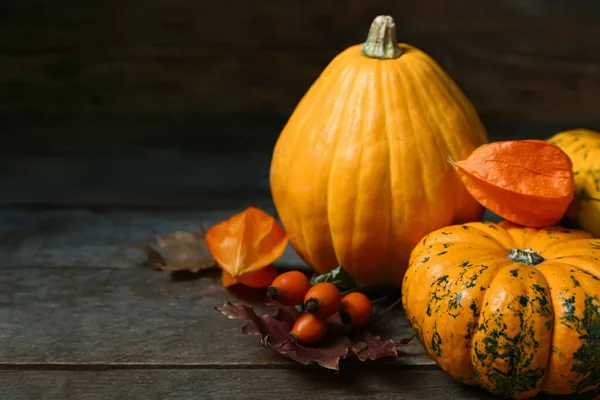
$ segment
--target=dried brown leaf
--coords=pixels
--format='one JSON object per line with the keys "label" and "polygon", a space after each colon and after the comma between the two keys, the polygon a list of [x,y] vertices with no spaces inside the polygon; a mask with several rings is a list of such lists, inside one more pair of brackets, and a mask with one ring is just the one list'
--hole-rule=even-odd
{"label": "dried brown leaf", "polygon": [[406,338],[400,339],[402,340],[395,341],[396,347],[401,347],[409,345],[413,340],[416,336],[414,334],[412,337]]}
{"label": "dried brown leaf", "polygon": [[[270,348],[291,359],[302,364],[316,363],[327,369],[339,370],[339,361],[355,355],[360,361],[375,360],[382,357],[397,356],[396,343],[391,340],[384,340],[365,331],[348,336],[339,332],[347,333],[342,329],[330,329],[330,335],[317,347],[302,346],[290,340],[289,334],[296,319],[300,313],[293,307],[277,305],[277,311],[275,315],[268,314],[258,315],[254,308],[245,304],[227,302],[215,309],[232,319],[243,319],[247,323],[241,328],[244,334],[259,335],[264,346]],[[330,320],[332,327],[336,327],[339,317],[335,314]]]}
{"label": "dried brown leaf", "polygon": [[251,306],[239,303],[226,302],[225,304],[216,308],[217,310],[231,319],[243,319],[248,321],[242,328],[242,332],[246,334],[257,335],[261,335],[260,326],[262,323],[260,319]]}
{"label": "dried brown leaf", "polygon": [[260,335],[262,344],[267,348],[271,348],[295,361],[303,364],[316,363],[327,369],[339,370],[339,360],[347,356],[349,343],[344,337],[329,341],[318,347],[306,347],[291,341],[289,335],[295,320],[300,313],[293,307],[278,306],[276,315],[265,314],[259,316],[251,306],[239,303],[228,302],[216,309],[231,319],[243,319],[247,321],[241,331],[246,334]]}
{"label": "dried brown leaf", "polygon": [[316,363],[327,369],[339,370],[339,361],[347,357],[350,343],[346,337],[341,337],[334,341],[330,341],[318,347],[306,347],[295,343],[289,340],[278,342],[271,335],[263,339],[263,343],[274,349],[281,354],[286,356],[299,363],[306,365],[312,363]]}
{"label": "dried brown leaf", "polygon": [[354,354],[358,357],[360,361],[373,360],[384,357],[397,357],[396,344],[393,340],[383,339],[379,336],[370,334],[369,332],[363,330],[359,334],[353,335],[351,349]]}
{"label": "dried brown leaf", "polygon": [[196,273],[201,270],[212,268],[218,266],[209,251],[205,240],[205,233],[202,229],[200,232],[174,232],[157,236],[157,247],[147,244],[136,246],[143,251],[146,257],[145,264],[154,269],[168,271],[188,271]]}

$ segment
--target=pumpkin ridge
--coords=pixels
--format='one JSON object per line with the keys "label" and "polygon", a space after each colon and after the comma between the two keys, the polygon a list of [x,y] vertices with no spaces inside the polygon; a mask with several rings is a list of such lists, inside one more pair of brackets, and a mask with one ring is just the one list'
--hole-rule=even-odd
{"label": "pumpkin ridge", "polygon": [[[334,235],[331,220],[331,211],[335,208],[331,204],[331,195],[330,195],[332,183],[333,172],[340,146],[339,146],[341,135],[339,132],[335,136],[335,143],[333,144],[333,148],[328,170],[327,189],[323,195],[326,197],[326,208],[327,222],[329,234],[329,238],[335,257],[340,264],[342,258],[334,240]],[[335,122],[330,122],[331,125],[337,125],[340,118],[345,113],[348,108],[348,104],[352,98],[356,85],[354,85],[354,81],[360,73],[362,68],[362,64],[358,66],[354,66],[352,70],[354,73],[352,76],[352,81],[348,85],[351,89],[348,94],[348,97],[344,103],[339,106],[339,110],[335,116]],[[333,102],[335,98],[333,96],[331,100]],[[353,230],[353,227],[348,228]]]}
{"label": "pumpkin ridge", "polygon": [[[481,223],[477,222],[472,222],[461,225],[467,226],[471,229],[475,230],[477,232],[481,233],[482,236],[488,236],[494,241],[501,247],[507,250],[505,245],[495,236],[496,231],[490,232],[484,230],[479,227]],[[503,229],[506,232],[503,228],[494,223],[489,223],[487,224],[495,226],[499,229]],[[513,248],[514,246],[514,240],[511,235],[507,233],[507,235],[512,241]]]}
{"label": "pumpkin ridge", "polygon": [[[401,88],[397,91],[402,94],[402,102],[405,106],[403,110],[403,118],[405,118],[410,129],[411,136],[414,136],[414,127],[411,115],[406,106],[410,100],[409,92],[407,91],[408,83],[403,74],[403,68],[397,68],[392,72],[396,75]],[[406,207],[402,207],[403,213],[402,225],[406,226],[409,219],[408,211]],[[408,202],[406,190],[402,190],[402,200],[399,204],[404,204]],[[423,168],[419,168],[420,176],[420,180],[417,182],[424,182]],[[403,151],[399,154],[406,154],[403,149],[406,149],[406,141],[400,141]],[[406,157],[402,158],[403,163],[402,167],[402,171],[406,171]],[[426,187],[424,190],[427,197],[426,189]],[[417,146],[418,150],[421,147]],[[418,157],[421,158],[421,153]],[[425,208],[429,211],[428,207]]]}
{"label": "pumpkin ridge", "polygon": [[[359,117],[357,112],[356,114],[346,110],[355,110],[364,98],[361,92],[364,86],[356,84],[356,80],[361,78],[361,73],[365,64],[362,63],[355,67],[356,72],[350,85],[350,91],[344,103],[344,112],[339,115],[344,115],[348,118],[346,114],[350,114],[351,122],[346,124],[346,130],[353,129],[351,128]],[[334,252],[339,264],[343,265],[356,280],[354,265],[344,265],[347,258],[355,258],[354,254],[343,254],[338,250],[339,244],[334,241],[335,234],[334,234],[331,222],[331,212],[335,211],[336,207],[330,204],[331,197],[327,196],[327,209],[329,232],[332,238],[332,245]],[[358,225],[356,219],[358,215],[357,209],[358,197],[357,195],[352,205],[352,210],[347,210],[348,214],[352,214],[352,218],[343,218],[346,223],[351,222],[343,229],[350,233],[350,248],[352,252],[356,248],[354,229]],[[342,132],[338,132],[334,153],[329,169],[328,192],[333,192],[332,185],[334,181],[332,176],[340,163],[337,156],[337,152],[340,146],[340,139],[347,131]],[[364,156],[364,145],[357,146],[361,152],[354,157],[358,160],[357,170],[360,171]],[[362,179],[360,173],[356,181],[355,191],[358,192]],[[354,134],[349,136],[350,141],[357,141],[356,132],[351,132]]]}
{"label": "pumpkin ridge", "polygon": [[[374,88],[381,85],[380,76],[377,75],[378,82],[374,85],[372,77],[369,77],[366,90],[367,94],[361,93],[357,96],[358,107],[352,107],[352,109],[362,109],[361,103],[372,104],[373,101],[377,102],[378,97],[375,93]],[[365,193],[366,192],[358,188],[364,185],[368,185],[369,181],[365,172],[369,170],[362,167],[365,165],[365,150],[364,146],[368,146],[371,144],[362,138],[360,139],[361,147],[358,170],[362,172],[358,175],[357,191]],[[379,280],[383,276],[390,278],[390,269],[381,269],[378,271],[373,271],[369,273],[369,280]],[[382,62],[377,60],[368,59],[361,64],[368,66],[367,74],[373,74],[372,68],[378,69]],[[358,132],[366,132],[369,127],[366,125],[370,122],[377,122],[377,120],[369,121],[369,118],[360,118],[361,126]],[[358,214],[365,211],[358,207],[361,203],[357,202],[354,207],[360,211],[354,215],[353,222],[353,226],[358,226],[357,220]],[[356,239],[356,235],[352,234],[352,249],[358,248],[355,243]],[[355,259],[359,259],[352,253],[351,257]],[[358,276],[359,272],[354,272],[355,276]],[[388,246],[388,252],[392,247]],[[388,167],[387,170],[389,171],[392,169]],[[364,89],[364,85],[359,87]],[[391,214],[387,219],[391,219]],[[378,273],[380,277],[375,277]],[[356,196],[357,201],[360,199]],[[390,186],[390,194],[392,188]],[[364,271],[359,274],[364,274]]]}
{"label": "pumpkin ridge", "polygon": [[[520,263],[515,263],[507,259],[508,264],[497,270],[484,295],[484,306],[479,318],[477,332],[473,337],[472,356],[474,370],[478,364],[483,370],[475,375],[481,386],[500,397],[528,398],[544,389],[550,359],[552,340],[543,340],[553,336],[546,334],[545,329],[553,329],[553,322],[554,311],[551,296],[551,286],[541,271]],[[515,294],[502,299],[500,308],[494,310],[489,303],[491,299],[498,300],[497,293],[508,280],[520,283],[521,292],[516,286],[510,288]],[[518,330],[507,323],[511,318],[520,321]],[[533,317],[543,318],[540,321]],[[505,371],[498,367],[504,367]]]}
{"label": "pumpkin ridge", "polygon": [[[320,91],[325,89],[330,90],[335,81],[318,79],[309,89],[299,102],[296,109],[305,109],[303,114],[293,114],[284,127],[282,132],[286,134],[280,136],[276,143],[272,159],[277,160],[277,164],[272,164],[271,181],[273,181],[273,166],[279,171],[289,171],[292,179],[296,174],[293,160],[298,160],[298,155],[294,153],[298,146],[298,141],[302,140],[307,143],[310,139],[303,136],[304,126],[309,120],[314,111],[317,107],[316,102],[310,100],[314,97],[318,97]],[[299,255],[309,265],[313,264],[311,257],[307,250],[306,238],[302,226],[302,219],[297,217],[297,213],[292,212],[287,215],[280,215],[282,222],[287,219],[288,225],[285,229],[300,233],[295,235],[294,244],[300,248]],[[292,202],[294,210],[299,208],[296,197],[285,194],[283,202]],[[334,67],[337,63],[343,66],[343,63],[339,63],[340,56],[336,56],[329,66],[335,71]],[[294,155],[282,157],[278,155],[282,148]],[[300,229],[290,229],[290,224],[298,227]],[[286,165],[281,165],[283,159]],[[280,180],[280,177],[275,177],[276,180]],[[295,150],[287,150],[288,147]],[[276,172],[278,176],[282,172]]]}
{"label": "pumpkin ridge", "polygon": [[556,297],[556,322],[552,340],[557,346],[551,357],[548,368],[550,377],[545,383],[545,389],[552,394],[563,394],[590,391],[589,384],[600,385],[600,348],[598,344],[600,337],[600,304],[597,293],[597,278],[591,277],[594,281],[587,280],[588,275],[576,276],[577,272],[582,272],[559,267],[561,260],[554,262],[549,262],[542,265],[539,270],[544,274],[548,274],[555,285],[550,284],[552,297]]}
{"label": "pumpkin ridge", "polygon": [[[469,136],[472,142],[482,142],[487,143],[489,139],[485,129],[473,105],[460,89],[456,83],[451,77],[442,75],[440,66],[438,63],[425,53],[421,51],[417,56],[426,62],[430,67],[430,70],[437,75],[440,81],[443,81],[446,86],[446,91],[449,96],[452,103],[459,103],[461,107],[457,107],[462,115],[465,125],[469,129],[471,134]],[[473,126],[477,126],[479,133],[474,132]],[[467,113],[464,111],[466,110],[470,111]]]}
{"label": "pumpkin ridge", "polygon": [[[572,389],[579,391],[587,389],[597,390],[600,386],[600,348],[597,343],[600,343],[600,300],[597,295],[592,294],[598,283],[593,281],[593,286],[589,287],[589,281],[582,278],[580,284],[582,285],[585,298],[583,317],[578,320],[579,329],[583,328],[587,331],[584,336],[586,340],[573,355],[578,362],[574,364],[572,370],[576,372],[578,376],[583,378],[580,381],[571,385]],[[579,281],[572,276],[574,283]]]}
{"label": "pumpkin ridge", "polygon": [[[510,233],[501,225],[494,223],[471,222],[468,223],[442,228],[432,232],[424,238],[425,242],[429,236],[434,236],[441,233],[443,240],[436,240],[431,246],[438,244],[449,244],[464,243],[478,247],[485,247],[487,250],[487,244],[484,244],[480,241],[475,241],[479,238],[466,237],[460,234],[467,230],[478,233],[482,235],[482,237],[492,240],[497,247],[493,250],[498,250],[502,249],[502,253],[493,256],[504,257],[505,253],[511,248],[516,247],[516,242]],[[506,246],[500,239],[493,235],[498,232],[503,230],[506,234],[506,238],[510,239],[510,246]],[[491,231],[487,231],[479,227],[483,225],[481,224],[496,227]],[[456,230],[456,235],[452,237],[452,232]],[[420,249],[420,251],[425,251],[428,249]],[[446,240],[450,238],[452,240]]]}
{"label": "pumpkin ridge", "polygon": [[[422,118],[429,128],[430,136],[423,138],[423,135],[416,135],[425,145],[419,144],[415,146],[419,152],[419,160],[425,160],[429,158],[421,151],[426,148],[433,142],[436,148],[436,152],[440,154],[445,154],[441,151],[439,141],[434,139],[441,136],[441,141],[446,151],[449,151],[443,128],[444,124],[440,124],[438,112],[429,114]],[[430,104],[437,110],[437,102],[430,97],[428,102],[423,102],[422,93],[429,93],[430,90],[423,85],[421,77],[413,72],[414,70],[409,63],[404,64],[404,73],[410,85],[404,85],[406,95],[408,87],[413,95],[408,97],[414,99],[413,105],[421,110],[418,114],[423,116],[424,104]],[[423,185],[427,211],[431,214],[432,205],[430,199],[435,198],[435,192],[433,197],[429,190],[433,185],[425,183],[433,181],[424,179],[426,169],[421,166],[420,171],[421,176],[420,181]],[[415,131],[411,113],[409,111],[410,125],[414,136]],[[436,128],[432,128],[431,119],[436,121]],[[455,204],[452,208],[452,214],[457,213]],[[440,181],[444,179],[443,175],[439,176]],[[448,223],[452,220],[453,219],[448,219]],[[412,52],[417,54],[417,51]],[[453,201],[456,198],[452,197]]]}
{"label": "pumpkin ridge", "polygon": [[[428,118],[433,118],[436,123],[434,124],[437,128],[435,130],[431,130],[434,135],[432,136],[440,136],[445,147],[444,152],[439,152],[442,154],[451,154],[451,147],[448,143],[444,128],[452,125],[447,118],[448,116],[446,112],[440,112],[438,105],[438,101],[434,100],[434,96],[430,88],[425,85],[421,84],[420,89],[415,97],[419,99],[419,103],[422,104],[421,99],[421,93],[426,94],[427,98],[426,104],[430,104],[437,111],[427,118],[428,125],[431,126]],[[436,90],[436,95],[445,98],[449,104],[458,100],[451,93],[446,81],[444,80],[443,82],[445,86],[440,89]],[[430,63],[424,62],[429,68],[428,73],[438,73],[434,70],[435,65]],[[468,120],[464,114],[460,113],[462,121],[461,125],[468,126]],[[439,151],[439,143],[435,140],[434,142]],[[407,66],[407,69],[413,72],[411,68]],[[421,61],[426,58],[420,57]],[[452,111],[456,111],[455,106]],[[438,119],[442,116],[443,120]]]}
{"label": "pumpkin ridge", "polygon": [[[547,257],[547,253],[554,253],[557,247],[564,247],[566,242],[571,245],[576,241],[584,241],[587,245],[592,238],[591,235],[584,231],[571,230],[558,226],[548,227],[539,230],[537,234],[532,235],[527,241],[527,245],[534,248],[539,253],[548,259],[556,259],[553,257]],[[547,241],[548,237],[555,238],[551,241]]]}
{"label": "pumpkin ridge", "polygon": [[553,258],[546,261],[553,261],[557,263],[563,264],[568,267],[577,269],[581,272],[589,275],[600,281],[600,271],[597,271],[590,268],[582,268],[582,266],[575,263],[572,261],[579,260],[575,257],[571,256],[569,258],[565,257],[566,258]]}
{"label": "pumpkin ridge", "polygon": [[498,223],[488,222],[490,223],[484,223],[497,228],[495,229],[500,230],[506,234],[506,238],[508,239],[510,243],[505,245],[498,239],[498,240],[506,250],[517,247],[517,238],[508,230],[517,226],[513,223],[507,220],[503,220]]}
{"label": "pumpkin ridge", "polygon": [[[466,336],[462,339],[466,341],[467,360],[471,360],[475,336],[482,317],[481,312],[484,306],[485,294],[498,272],[510,264],[510,260],[491,254],[481,255],[460,264],[456,264],[443,269],[438,278],[434,279],[428,290],[427,299],[427,308],[423,318],[431,318],[435,321],[447,319],[454,310],[462,310],[459,315],[465,313],[464,328],[461,326],[457,331],[466,330]],[[452,357],[448,357],[445,353],[448,349],[448,345],[444,346],[448,327],[444,323],[443,327],[431,326],[432,330],[442,330],[443,335],[434,342],[435,332],[429,333],[423,338],[431,336],[431,343],[424,343],[424,347],[441,361],[441,366],[444,370],[455,369],[456,360]],[[465,377],[466,382],[474,383],[471,379],[479,382],[474,373],[473,364],[469,362],[472,378]],[[465,304],[465,297],[471,297],[471,304]],[[456,319],[446,321],[458,321]],[[487,278],[488,284],[484,283]],[[438,292],[442,293],[438,297]]]}
{"label": "pumpkin ridge", "polygon": [[[429,59],[424,53],[420,51],[418,59],[428,67],[426,71],[430,74],[436,74],[440,78],[437,85],[425,85],[418,79],[412,79],[421,83],[418,92],[415,96],[422,105],[423,101],[435,110],[426,119],[428,126],[432,126],[430,119],[435,120],[435,129],[431,129],[431,140],[435,145],[440,154],[446,155],[450,154],[460,157],[469,154],[464,152],[465,144],[461,143],[452,143],[453,133],[452,125],[459,125],[461,130],[468,130],[468,142],[472,150],[474,150],[473,140],[476,135],[471,123],[471,119],[461,107],[451,106],[453,119],[449,119],[448,112],[440,109],[439,105],[440,101],[435,98],[444,98],[447,105],[455,104],[465,97],[458,92],[452,93],[452,89],[448,82],[436,68],[440,68],[436,63]],[[467,219],[456,206],[456,204],[465,204],[466,201],[471,201],[474,207],[480,207],[461,182],[458,190],[462,193],[458,196],[454,196],[443,201],[452,200],[455,204],[452,208],[452,217],[449,223],[460,223]],[[443,170],[447,177],[442,174],[440,179],[455,179],[460,183],[460,177],[453,177],[450,165]],[[439,135],[441,144],[436,140]],[[406,68],[411,70],[410,65]]]}
{"label": "pumpkin ridge", "polygon": [[[284,132],[287,125],[293,125],[299,128],[292,132],[295,134],[290,138],[286,138],[286,142],[290,142],[290,146],[294,149],[297,144],[297,141],[303,137],[304,128],[306,124],[311,118],[318,105],[316,102],[307,102],[309,104],[302,114],[292,115],[284,127]],[[320,75],[299,102],[296,108],[300,108],[307,101],[304,101],[313,97],[320,97],[319,94],[323,91],[330,91],[335,83],[337,83],[337,79],[323,79],[323,75]],[[345,65],[340,62],[343,55],[343,53],[334,58],[328,66],[327,65],[326,71],[336,72],[335,77],[339,73],[338,69],[342,71],[342,76],[356,69],[355,67],[349,69],[349,65]],[[304,137],[306,141],[312,141],[312,139]],[[288,158],[288,164],[293,163]]]}
{"label": "pumpkin ridge", "polygon": [[[391,138],[392,133],[390,131],[392,125],[389,120],[393,113],[388,111],[392,109],[390,102],[390,98],[388,86],[389,82],[385,81],[383,85],[381,85],[382,89],[381,97],[383,98],[383,107],[385,111],[384,124],[384,130],[386,135],[388,158],[388,174],[390,188],[389,193],[389,204],[390,206],[388,222],[388,245],[387,258],[390,263],[394,262],[393,251],[392,251],[395,240],[395,205],[393,187],[394,189],[394,169],[392,167],[395,156],[392,150],[393,142]],[[378,67],[377,76],[386,75],[391,72],[386,68],[386,63],[377,63]],[[381,74],[383,70],[385,74]]]}
{"label": "pumpkin ridge", "polygon": [[[448,151],[445,135],[444,136],[442,130],[440,127],[444,125],[438,123],[436,112],[432,115],[428,115],[423,119],[426,121],[431,136],[426,142],[430,144],[433,142],[437,150],[440,154],[444,154],[440,150],[439,144],[435,137],[441,136],[441,140]],[[418,106],[422,111],[424,109],[421,97],[421,93],[427,93],[428,91],[421,83],[421,79],[412,69],[409,64],[406,64],[404,73],[408,76],[410,82],[414,82],[414,85],[420,86],[418,91],[412,88],[413,94],[413,98],[418,102]],[[427,190],[429,185],[427,183],[423,184],[426,199],[428,203],[431,197]],[[420,168],[421,176],[420,182],[426,182],[423,178],[424,168]],[[431,118],[435,119],[437,128],[433,128],[430,120]],[[429,104],[431,104],[437,109],[437,101],[430,101]],[[420,159],[427,159],[427,157],[423,157],[422,153],[420,153]],[[454,215],[456,212],[456,207],[452,207],[453,213]],[[418,145],[416,147],[420,150],[425,147]],[[411,127],[413,127],[413,134],[414,132],[414,126],[411,121]],[[427,209],[430,210],[430,205],[427,204]],[[421,110],[419,114],[423,114]]]}
{"label": "pumpkin ridge", "polygon": [[[421,83],[420,85],[420,89],[415,96],[419,101],[419,104],[423,104],[421,97],[426,97],[425,103],[435,108],[436,112],[432,113],[425,118],[429,127],[433,126],[429,120],[432,117],[435,121],[435,129],[430,129],[434,138],[437,136],[441,136],[441,142],[443,143],[444,151],[440,151],[440,154],[447,154],[451,153],[451,147],[448,142],[447,137],[445,134],[446,127],[451,126],[447,117],[447,112],[440,112],[438,105],[439,102],[434,99],[436,95],[446,98],[450,104],[454,100],[449,94],[448,88],[437,89],[435,94],[433,94],[431,88]],[[429,68],[428,72],[437,74],[432,65],[425,63]],[[461,116],[466,127],[467,120],[465,116],[461,114]],[[440,150],[439,142],[434,140],[437,149]],[[414,71],[409,65],[407,68],[415,76]],[[417,81],[421,82],[418,78]],[[438,118],[444,118],[441,120]]]}
{"label": "pumpkin ridge", "polygon": [[[353,208],[355,211],[352,218],[351,217],[352,223],[351,248],[353,252],[351,253],[350,257],[355,259],[354,249],[356,249],[356,235],[354,232],[355,227],[360,224],[357,223],[358,212],[356,212],[359,198],[360,197],[356,196]],[[363,172],[358,174],[357,185],[356,192],[361,192],[360,188],[364,183],[363,173],[364,157],[364,145],[359,145],[360,153],[358,157],[358,161],[357,170]],[[357,109],[364,98],[362,94],[354,94],[357,90],[358,84],[353,83],[354,90],[351,93],[349,99],[353,99],[354,106],[350,107],[352,109]],[[351,126],[359,119],[355,113],[354,116],[349,124]],[[353,133],[355,134],[352,138],[353,141],[357,140],[356,136],[356,132]]]}
{"label": "pumpkin ridge", "polygon": [[[350,68],[341,61],[337,68],[328,68],[328,73],[335,74],[335,79],[325,80],[326,84],[316,87],[315,96],[320,97],[321,93],[330,91],[340,85],[340,79],[350,79],[354,80],[360,71],[360,67],[356,66]],[[307,245],[308,240],[307,228],[301,217],[298,217],[297,222],[304,246],[304,251],[309,261],[309,265],[320,263],[311,252],[313,246]],[[305,113],[301,122],[296,131],[297,136],[300,137],[305,130],[304,126],[314,117],[315,113],[320,114],[324,108],[317,108],[318,102],[312,102],[309,109]],[[318,141],[318,136],[321,132],[315,129],[311,133],[304,141],[313,144]],[[331,236],[331,229],[329,221],[329,211],[325,209],[328,228]],[[335,59],[343,61],[343,53]],[[350,85],[350,97],[354,89],[354,85]],[[342,113],[346,104],[341,105],[340,113]],[[339,141],[339,134],[336,134],[336,142]],[[332,239],[332,245],[335,254],[335,247]],[[327,121],[327,123],[323,122],[325,125],[329,125],[331,121]],[[329,98],[329,101],[333,102],[335,98]],[[330,167],[334,159],[332,155]],[[331,175],[331,168],[329,168],[329,175]],[[335,67],[335,65],[330,65],[330,67]],[[295,208],[298,208],[297,202]]]}

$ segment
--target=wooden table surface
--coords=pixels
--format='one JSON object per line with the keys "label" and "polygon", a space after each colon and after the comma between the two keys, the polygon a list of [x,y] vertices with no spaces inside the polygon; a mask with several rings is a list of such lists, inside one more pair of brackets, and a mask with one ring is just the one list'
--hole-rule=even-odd
{"label": "wooden table surface", "polygon": [[[129,243],[153,242],[155,233],[194,230],[198,224],[208,226],[233,214],[237,209],[213,210],[202,212],[114,211],[95,212],[83,209],[23,210],[4,208],[0,213],[0,354],[0,400],[43,399],[277,399],[494,399],[481,389],[467,387],[455,382],[432,361],[417,342],[400,349],[398,359],[383,359],[373,363],[342,362],[339,374],[314,366],[301,366],[261,346],[259,338],[241,334],[241,320],[230,320],[215,310],[215,306],[233,298],[220,284],[218,273],[209,272],[194,279],[175,279],[169,273],[155,271],[139,266],[142,256],[137,250],[125,250]],[[382,328],[383,333],[397,340],[409,336],[412,332],[399,307],[392,312]],[[278,263],[284,269],[302,264],[293,251],[287,251]],[[591,394],[570,399],[592,399]]]}
{"label": "wooden table surface", "polygon": [[[450,0],[414,1],[376,0],[360,2],[226,1],[148,0],[114,1],[94,0],[0,1],[0,373],[0,400],[43,399],[338,399],[493,399],[486,391],[457,384],[434,364],[417,342],[401,349],[398,359],[370,363],[344,362],[338,375],[316,366],[301,366],[261,346],[257,337],[240,334],[241,321],[227,319],[213,308],[232,297],[221,286],[217,274],[209,273],[193,280],[176,280],[169,274],[140,267],[141,254],[123,249],[129,243],[152,242],[156,232],[188,231],[223,220],[247,205],[269,205],[269,162],[273,144],[298,101],[330,61],[346,47],[363,41],[373,17],[383,12],[396,18],[399,40],[425,50],[451,75],[475,105],[493,140],[521,138],[546,138],[561,130],[582,127],[600,129],[598,106],[600,91],[599,1],[587,0],[462,2]],[[398,308],[381,329],[397,339],[411,335],[411,329]],[[282,268],[299,267],[300,261],[291,250],[278,262]]]}

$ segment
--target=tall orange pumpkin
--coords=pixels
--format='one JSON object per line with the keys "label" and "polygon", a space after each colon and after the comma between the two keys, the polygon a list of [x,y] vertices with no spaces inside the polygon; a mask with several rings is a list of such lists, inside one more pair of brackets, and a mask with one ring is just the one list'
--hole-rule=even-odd
{"label": "tall orange pumpkin", "polygon": [[396,42],[395,20],[388,16],[379,16],[374,21],[364,44],[350,47],[334,58],[300,101],[280,135],[273,153],[270,178],[271,190],[276,208],[293,246],[302,258],[320,274],[342,265],[360,285],[392,284],[400,286],[411,249],[427,233],[452,223],[480,220],[483,209],[470,195],[445,159],[450,155],[455,159],[464,159],[477,147],[487,142],[486,132],[473,106],[453,81],[434,60],[416,47]]}

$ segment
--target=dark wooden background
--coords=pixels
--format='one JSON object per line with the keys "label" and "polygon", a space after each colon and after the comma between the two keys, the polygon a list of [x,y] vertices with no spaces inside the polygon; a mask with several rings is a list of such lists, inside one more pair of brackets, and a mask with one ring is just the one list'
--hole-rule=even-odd
{"label": "dark wooden background", "polygon": [[579,126],[600,127],[600,23],[600,3],[594,0],[507,0],[485,1],[443,0],[417,1],[382,0],[274,1],[249,2],[242,0],[201,1],[181,0],[5,0],[0,3],[0,95],[1,151],[13,153],[18,148],[28,152],[88,148],[170,148],[209,152],[269,152],[292,109],[332,57],[350,45],[363,41],[373,16],[386,12],[397,19],[399,40],[413,44],[431,54],[461,86],[479,112],[494,139],[522,135],[543,138],[559,129]]}
{"label": "dark wooden background", "polygon": [[[303,368],[261,347],[256,338],[239,334],[240,324],[218,315],[213,307],[229,298],[220,285],[218,272],[194,280],[172,281],[169,275],[141,268],[122,247],[135,243],[154,243],[154,234],[209,226],[252,204],[275,214],[267,182],[271,152],[280,131],[298,101],[331,59],[348,46],[362,42],[375,15],[390,14],[397,20],[399,40],[422,48],[439,62],[472,100],[493,140],[512,138],[546,138],[559,130],[578,127],[600,129],[600,3],[596,0],[439,0],[419,1],[397,0],[250,1],[242,0],[1,0],[0,9],[0,272],[0,399],[206,398],[491,399],[483,390],[467,389],[438,369],[417,342],[402,350],[399,360],[366,366],[346,365],[341,375],[325,374],[317,368]],[[395,310],[384,330],[399,339],[412,333],[400,310]],[[290,248],[279,262],[283,268],[302,264]]]}

